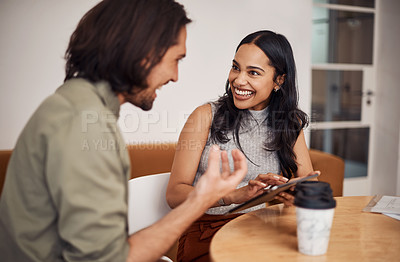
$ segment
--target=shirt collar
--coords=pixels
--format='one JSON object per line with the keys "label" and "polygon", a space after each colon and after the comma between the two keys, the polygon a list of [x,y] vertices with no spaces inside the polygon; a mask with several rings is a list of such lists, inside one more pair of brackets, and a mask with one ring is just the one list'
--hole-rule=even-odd
{"label": "shirt collar", "polygon": [[259,125],[260,124],[266,120],[268,115],[268,105],[265,109],[259,110],[249,110],[249,111],[251,115],[256,121]]}
{"label": "shirt collar", "polygon": [[105,81],[95,82],[94,84],[96,92],[105,105],[117,118],[119,117],[120,107],[120,102],[118,98],[116,93],[112,90],[111,85],[107,82]]}

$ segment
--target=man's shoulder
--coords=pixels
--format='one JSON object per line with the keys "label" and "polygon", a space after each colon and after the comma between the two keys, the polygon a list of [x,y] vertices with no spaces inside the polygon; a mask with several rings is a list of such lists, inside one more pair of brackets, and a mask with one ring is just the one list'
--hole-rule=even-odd
{"label": "man's shoulder", "polygon": [[104,106],[101,100],[97,94],[95,85],[88,81],[84,79],[76,78],[78,79],[72,79],[67,81],[57,89],[54,95],[54,99],[60,99],[64,100],[64,102],[68,103],[71,108],[75,108],[77,110],[92,109],[96,109],[101,108]]}
{"label": "man's shoulder", "polygon": [[68,81],[59,87],[54,94],[51,95],[44,100],[33,114],[27,124],[26,128],[28,128],[31,132],[35,130],[39,132],[47,131],[45,133],[53,131],[74,121],[79,121],[83,112],[101,111],[104,107],[99,98],[93,89],[95,88],[90,82],[80,79]]}

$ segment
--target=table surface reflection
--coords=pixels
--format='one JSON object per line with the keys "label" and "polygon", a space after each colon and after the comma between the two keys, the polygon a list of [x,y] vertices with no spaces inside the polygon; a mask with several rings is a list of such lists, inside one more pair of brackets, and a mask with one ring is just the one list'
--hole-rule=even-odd
{"label": "table surface reflection", "polygon": [[370,202],[372,196],[361,196],[359,197],[336,197],[337,205],[332,226],[330,241],[327,253],[321,256],[309,256],[299,253],[297,249],[296,222],[295,207],[285,208],[281,205],[272,206],[245,214],[229,222],[218,231],[211,242],[210,251],[211,258],[213,262],[256,261],[348,261],[354,260],[359,261],[400,261],[400,221],[382,214],[362,212],[363,208]]}

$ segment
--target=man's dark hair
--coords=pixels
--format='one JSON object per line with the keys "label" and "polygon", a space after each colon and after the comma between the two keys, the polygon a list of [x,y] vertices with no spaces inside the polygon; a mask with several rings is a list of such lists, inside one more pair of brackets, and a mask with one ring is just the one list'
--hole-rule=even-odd
{"label": "man's dark hair", "polygon": [[147,88],[146,78],[153,67],[161,61],[168,48],[176,44],[178,35],[182,27],[191,22],[187,16],[183,6],[173,0],[104,0],[86,13],[83,17],[72,35],[65,56],[66,62],[66,74],[65,81],[75,77],[81,77],[94,82],[103,80],[107,81],[115,92],[119,93],[126,92],[131,93],[134,88]]}

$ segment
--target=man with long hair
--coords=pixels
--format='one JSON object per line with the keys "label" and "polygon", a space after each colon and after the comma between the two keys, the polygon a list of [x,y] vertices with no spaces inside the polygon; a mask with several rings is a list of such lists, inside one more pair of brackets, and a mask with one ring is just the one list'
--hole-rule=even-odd
{"label": "man with long hair", "polygon": [[238,151],[231,152],[234,159],[234,172],[230,171],[226,152],[221,152],[216,145],[209,154],[209,167],[188,199],[155,224],[129,236],[127,230],[127,184],[130,173],[130,160],[117,125],[120,105],[127,102],[149,111],[156,96],[156,90],[170,81],[178,81],[178,62],[186,55],[186,25],[190,22],[182,6],[173,0],[104,0],[84,15],[71,37],[66,54],[66,76],[64,84],[42,103],[32,116],[19,137],[9,164],[3,192],[0,201],[0,254],[2,261],[155,261],[165,253],[187,227],[223,196],[232,191],[245,175],[247,168],[245,157]]}

